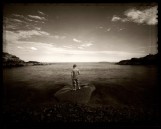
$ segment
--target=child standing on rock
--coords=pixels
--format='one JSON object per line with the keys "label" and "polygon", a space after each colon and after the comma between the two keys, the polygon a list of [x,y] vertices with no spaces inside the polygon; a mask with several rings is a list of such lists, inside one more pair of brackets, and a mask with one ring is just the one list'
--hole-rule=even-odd
{"label": "child standing on rock", "polygon": [[80,86],[78,81],[79,81],[78,77],[80,74],[79,69],[78,69],[76,64],[74,64],[73,67],[71,74],[72,82],[74,89],[72,90],[77,90],[77,86],[78,88],[79,90],[80,88]]}

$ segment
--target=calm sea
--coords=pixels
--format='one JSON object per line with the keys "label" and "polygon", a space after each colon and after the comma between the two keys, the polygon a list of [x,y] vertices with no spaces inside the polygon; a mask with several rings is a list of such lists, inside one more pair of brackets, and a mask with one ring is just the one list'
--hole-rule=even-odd
{"label": "calm sea", "polygon": [[[116,84],[129,87],[131,86],[142,87],[154,86],[157,82],[157,68],[154,66],[138,66],[118,65],[107,63],[77,63],[79,69],[81,74],[80,77],[80,83],[82,84],[86,83],[90,83],[94,81],[96,82],[97,81],[101,83]],[[49,87],[54,86],[54,84],[71,84],[71,77],[72,63],[56,63],[52,65],[33,66],[29,66],[13,68],[8,68],[3,70],[3,74],[4,86],[6,85],[19,86],[24,86],[28,87],[41,88],[41,89]]]}

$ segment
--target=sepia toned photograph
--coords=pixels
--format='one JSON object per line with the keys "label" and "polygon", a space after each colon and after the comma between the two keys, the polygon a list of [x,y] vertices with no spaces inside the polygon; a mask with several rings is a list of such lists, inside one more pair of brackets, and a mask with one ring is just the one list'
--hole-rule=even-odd
{"label": "sepia toned photograph", "polygon": [[30,3],[26,4],[14,3],[7,3],[3,9],[3,50],[2,54],[3,70],[3,87],[4,91],[3,104],[3,120],[5,129],[13,127],[24,129],[37,127],[32,126],[32,124],[38,125],[43,129],[43,125],[47,125],[59,123],[83,123],[87,124],[104,123],[108,125],[128,125],[139,124],[139,125],[160,127],[159,123],[160,119],[158,81],[158,3],[106,3],[102,4],[86,3],[69,3],[71,4],[63,3]]}

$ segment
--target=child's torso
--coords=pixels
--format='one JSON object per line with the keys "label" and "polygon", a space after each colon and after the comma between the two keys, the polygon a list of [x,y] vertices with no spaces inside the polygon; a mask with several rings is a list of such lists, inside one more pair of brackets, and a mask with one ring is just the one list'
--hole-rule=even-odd
{"label": "child's torso", "polygon": [[72,70],[73,74],[73,79],[78,79],[79,71],[79,70],[75,68],[75,69]]}

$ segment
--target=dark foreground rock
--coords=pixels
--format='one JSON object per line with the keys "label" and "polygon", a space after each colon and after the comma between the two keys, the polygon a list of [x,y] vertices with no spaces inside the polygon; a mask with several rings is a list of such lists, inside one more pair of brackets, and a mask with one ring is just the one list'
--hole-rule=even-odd
{"label": "dark foreground rock", "polygon": [[47,125],[51,123],[60,122],[64,123],[65,122],[77,122],[90,123],[101,122],[105,122],[108,124],[114,124],[116,125],[120,123],[125,124],[137,124],[154,125],[158,126],[159,122],[157,111],[159,108],[157,110],[153,109],[154,110],[149,110],[141,108],[127,107],[117,108],[110,106],[104,106],[94,107],[82,104],[64,103],[60,103],[58,104],[54,104],[50,105],[44,104],[46,105],[38,105],[34,107],[25,106],[25,104],[23,107],[19,106],[19,110],[15,110],[15,108],[9,107],[10,110],[7,110],[9,108],[5,107],[6,110],[3,113],[3,119],[5,123],[6,127],[7,126],[14,124],[14,125],[18,124],[23,123],[23,126],[26,127],[30,125],[35,124],[41,125],[43,123],[47,124]]}
{"label": "dark foreground rock", "polygon": [[152,54],[145,56],[146,57],[137,58],[133,58],[129,60],[123,60],[115,64],[124,65],[157,65],[158,61],[158,54],[154,55],[150,55]]}
{"label": "dark foreground rock", "polygon": [[72,87],[73,86],[67,85],[69,86],[65,86],[61,89],[55,93],[55,97],[60,101],[67,101],[75,103],[84,103],[84,104],[88,103],[88,102],[90,99],[92,93],[95,89],[96,88],[92,85],[83,85],[82,84],[81,89],[77,89],[75,92]]}

